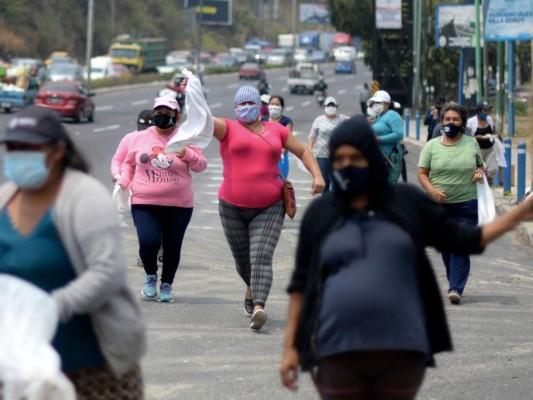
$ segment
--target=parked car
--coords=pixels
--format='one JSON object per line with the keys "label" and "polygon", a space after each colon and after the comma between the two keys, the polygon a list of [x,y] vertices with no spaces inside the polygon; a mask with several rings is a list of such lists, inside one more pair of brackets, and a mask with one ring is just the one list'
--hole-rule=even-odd
{"label": "parked car", "polygon": [[254,80],[258,80],[265,76],[264,72],[263,71],[258,63],[246,63],[242,64],[239,70],[239,79],[242,80],[247,79]]}
{"label": "parked car", "polygon": [[356,66],[354,61],[352,60],[348,60],[346,61],[340,61],[336,64],[335,69],[335,74],[356,74]]}
{"label": "parked car", "polygon": [[85,86],[79,82],[71,81],[63,81],[57,82],[49,81],[44,84],[37,94],[34,101],[35,105],[52,109],[57,112],[63,117],[73,118],[76,122],[81,122],[86,119],[90,122],[94,122],[94,114],[95,106],[92,98],[94,93],[89,92]]}
{"label": "parked car", "polygon": [[71,63],[55,63],[50,66],[46,76],[46,80],[51,81],[65,81],[63,80],[79,81],[83,80],[83,69],[80,65]]}

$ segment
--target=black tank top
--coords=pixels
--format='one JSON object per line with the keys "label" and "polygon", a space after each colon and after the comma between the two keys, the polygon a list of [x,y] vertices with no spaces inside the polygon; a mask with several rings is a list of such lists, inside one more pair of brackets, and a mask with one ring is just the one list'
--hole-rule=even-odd
{"label": "black tank top", "polygon": [[[478,141],[478,143],[481,149],[488,149],[493,147],[494,143],[493,141],[483,139]],[[491,129],[490,123],[487,127],[481,128],[478,127],[476,131],[475,135],[481,135],[492,134],[492,127]]]}

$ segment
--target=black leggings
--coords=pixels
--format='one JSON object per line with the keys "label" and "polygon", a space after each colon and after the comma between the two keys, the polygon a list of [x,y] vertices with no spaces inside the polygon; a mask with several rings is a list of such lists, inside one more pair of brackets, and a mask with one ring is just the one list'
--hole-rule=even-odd
{"label": "black leggings", "polygon": [[317,374],[313,379],[322,400],[407,400],[414,399],[423,381],[426,367],[426,354],[412,351],[358,351],[345,353],[321,359]]}
{"label": "black leggings", "polygon": [[163,255],[163,265],[161,277],[161,282],[172,284],[180,262],[181,248],[186,229],[192,216],[193,208],[186,208],[169,206],[151,205],[132,205],[132,214],[137,232],[139,243],[139,255],[143,263],[146,274],[153,275],[157,274],[157,257],[161,244],[164,250]]}

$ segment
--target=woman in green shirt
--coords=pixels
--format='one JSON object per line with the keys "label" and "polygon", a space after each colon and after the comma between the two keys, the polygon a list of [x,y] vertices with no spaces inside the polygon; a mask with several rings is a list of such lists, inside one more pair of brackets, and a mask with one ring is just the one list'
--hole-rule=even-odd
{"label": "woman in green shirt", "polygon": [[[457,222],[472,225],[477,225],[478,219],[476,182],[482,180],[482,169],[483,162],[479,146],[474,138],[463,134],[466,124],[466,109],[453,101],[444,106],[441,119],[443,135],[429,141],[424,147],[420,155],[419,163],[418,178],[421,185],[434,200],[443,204],[451,218]],[[452,304],[459,304],[470,272],[470,260],[469,256],[446,252],[442,252],[442,258],[446,268],[447,278],[449,282],[448,297]]]}

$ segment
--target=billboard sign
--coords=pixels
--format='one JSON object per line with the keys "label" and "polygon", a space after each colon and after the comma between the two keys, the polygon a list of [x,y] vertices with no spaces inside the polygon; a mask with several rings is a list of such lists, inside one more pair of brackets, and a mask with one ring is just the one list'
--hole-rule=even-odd
{"label": "billboard sign", "polygon": [[299,13],[300,11],[300,22],[311,24],[330,24],[330,13],[325,4],[305,4],[300,4]]}
{"label": "billboard sign", "polygon": [[475,47],[475,6],[471,4],[469,5],[441,5],[437,6],[436,30],[436,47],[451,48],[468,48]]}
{"label": "billboard sign", "polygon": [[185,0],[185,9],[195,8],[198,22],[200,19],[200,13],[201,15],[202,25],[232,25],[232,0]]}
{"label": "billboard sign", "polygon": [[376,12],[375,16],[376,20],[376,29],[402,29],[402,0],[376,0]]}
{"label": "billboard sign", "polygon": [[533,4],[531,0],[491,0],[488,4],[487,17],[485,28],[485,39],[488,41],[508,41],[533,40]]}

